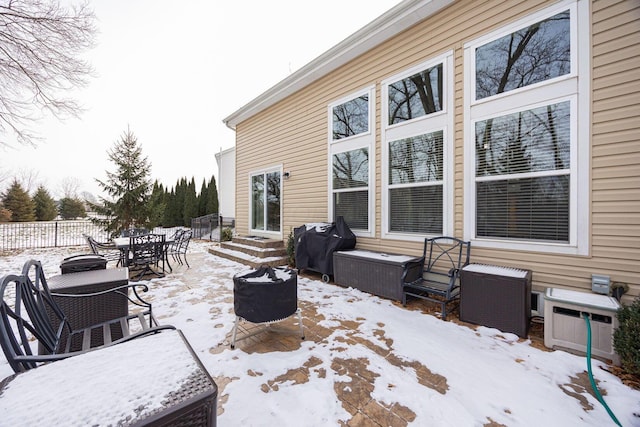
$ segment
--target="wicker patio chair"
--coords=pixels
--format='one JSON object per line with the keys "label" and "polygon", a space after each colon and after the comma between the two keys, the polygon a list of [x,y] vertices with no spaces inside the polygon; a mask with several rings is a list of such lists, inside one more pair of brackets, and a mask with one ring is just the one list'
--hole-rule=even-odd
{"label": "wicker patio chair", "polygon": [[[72,295],[68,294],[51,294],[40,261],[31,260],[26,262],[20,275],[11,274],[0,278],[0,345],[10,366],[16,373],[35,368],[44,363],[60,360],[90,351],[94,349],[117,344],[167,329],[176,329],[169,325],[159,325],[153,316],[151,304],[143,300],[138,293],[138,288],[147,289],[144,285],[127,285],[112,289],[105,292],[120,292],[133,303],[141,307],[140,312],[77,330],[73,329],[67,316],[52,297],[89,298],[97,294]],[[114,340],[110,339],[114,328],[120,331],[121,338]],[[81,343],[80,351],[71,351],[72,344]],[[135,320],[140,323],[134,328],[130,328],[130,323]],[[130,297],[129,289],[135,298]],[[97,341],[96,336],[102,337]]]}

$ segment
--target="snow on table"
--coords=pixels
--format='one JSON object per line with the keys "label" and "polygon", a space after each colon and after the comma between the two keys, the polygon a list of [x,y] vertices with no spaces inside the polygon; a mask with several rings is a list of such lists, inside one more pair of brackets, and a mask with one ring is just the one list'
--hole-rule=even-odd
{"label": "snow on table", "polygon": [[161,408],[168,394],[177,390],[188,381],[190,376],[198,372],[199,366],[177,331],[168,330],[163,332],[48,364],[17,375],[3,390],[0,399],[1,424],[9,426],[25,425],[77,426],[98,426],[115,425],[127,419],[134,420]]}

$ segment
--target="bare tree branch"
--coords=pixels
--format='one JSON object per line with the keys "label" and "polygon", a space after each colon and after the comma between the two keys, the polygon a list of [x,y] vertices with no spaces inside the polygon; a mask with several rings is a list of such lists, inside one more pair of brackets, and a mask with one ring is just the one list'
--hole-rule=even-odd
{"label": "bare tree branch", "polygon": [[38,137],[28,126],[40,118],[43,110],[58,118],[78,116],[82,109],[75,99],[64,97],[63,93],[86,85],[93,71],[90,64],[80,56],[93,46],[95,31],[95,15],[86,2],[78,6],[62,7],[58,0],[0,0],[0,145],[10,146],[13,139],[20,144],[34,145]]}
{"label": "bare tree branch", "polygon": [[78,198],[79,190],[81,187],[81,181],[77,177],[67,176],[61,182],[59,186],[59,191],[64,197],[73,199]]}

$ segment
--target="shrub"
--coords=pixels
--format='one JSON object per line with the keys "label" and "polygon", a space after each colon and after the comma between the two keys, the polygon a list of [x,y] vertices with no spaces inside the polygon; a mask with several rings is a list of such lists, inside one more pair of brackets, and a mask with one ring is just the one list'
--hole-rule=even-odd
{"label": "shrub", "polygon": [[7,222],[11,221],[12,214],[11,211],[5,208],[0,207],[0,223],[3,222]]}
{"label": "shrub", "polygon": [[286,250],[288,258],[288,262],[289,266],[295,268],[296,264],[295,259],[295,241],[293,231],[290,231],[287,242]]}
{"label": "shrub", "polygon": [[220,240],[223,241],[231,241],[233,237],[233,231],[231,228],[227,227],[224,227],[221,232],[221,236]]}
{"label": "shrub", "polygon": [[640,298],[636,298],[631,305],[621,307],[617,314],[619,325],[614,334],[614,347],[616,352],[620,357],[622,369],[628,373],[636,376],[640,376]]}

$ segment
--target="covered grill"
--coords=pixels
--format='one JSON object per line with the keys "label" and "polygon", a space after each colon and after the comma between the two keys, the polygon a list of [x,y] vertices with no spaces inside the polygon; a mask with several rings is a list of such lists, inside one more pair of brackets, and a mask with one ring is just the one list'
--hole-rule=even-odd
{"label": "covered grill", "polygon": [[356,244],[356,237],[344,220],[341,215],[334,223],[318,223],[306,224],[294,229],[295,253],[296,267],[300,270],[307,269],[321,273],[323,282],[328,282],[333,274],[333,253],[342,250],[353,249]]}

